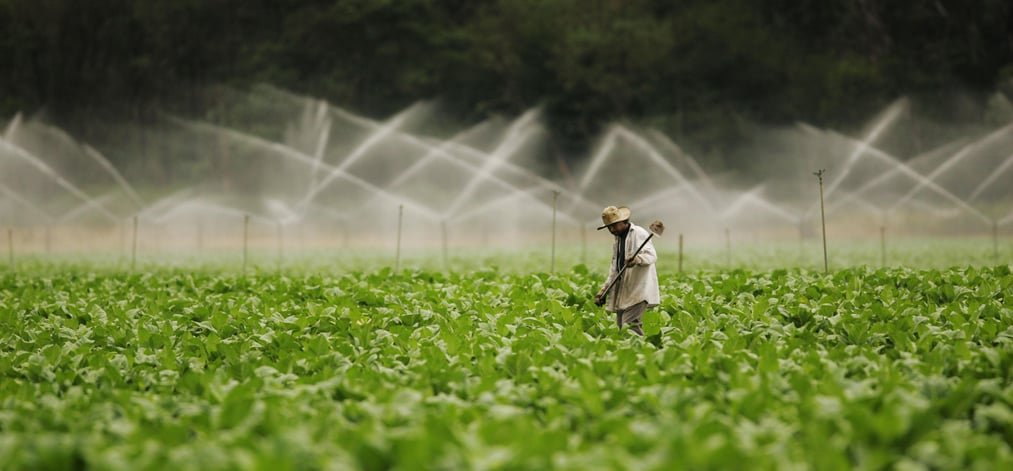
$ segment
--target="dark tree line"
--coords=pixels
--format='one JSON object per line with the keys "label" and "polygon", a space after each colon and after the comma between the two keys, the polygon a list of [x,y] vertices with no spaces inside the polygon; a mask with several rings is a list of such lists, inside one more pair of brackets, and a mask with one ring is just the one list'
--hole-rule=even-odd
{"label": "dark tree line", "polygon": [[957,90],[982,96],[1003,86],[1013,75],[1013,2],[1004,0],[469,0],[0,0],[0,114],[43,111],[69,128],[85,128],[90,120],[138,119],[157,109],[200,114],[214,103],[213,87],[268,83],[381,118],[420,99],[441,99],[464,117],[477,119],[492,113],[516,114],[535,105],[543,106],[555,133],[566,146],[580,147],[603,123],[622,118],[648,121],[676,135],[692,135],[702,142],[721,142],[733,136],[735,119],[771,123],[798,121],[840,127],[864,118],[901,94],[930,97]]}

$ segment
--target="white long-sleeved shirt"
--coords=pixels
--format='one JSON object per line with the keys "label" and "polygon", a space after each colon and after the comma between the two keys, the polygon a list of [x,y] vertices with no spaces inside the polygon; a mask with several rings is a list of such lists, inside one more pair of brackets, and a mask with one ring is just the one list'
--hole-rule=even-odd
{"label": "white long-sleeved shirt", "polygon": [[[646,300],[649,307],[657,306],[660,302],[659,285],[656,268],[657,255],[652,241],[648,241],[637,256],[636,263],[625,270],[620,281],[607,293],[606,310],[612,312],[629,307]],[[626,257],[630,257],[650,235],[649,231],[631,223],[625,242],[625,251]],[[616,260],[620,237],[615,236],[613,246],[613,253],[610,271],[603,288],[609,284],[617,275],[622,262]]]}

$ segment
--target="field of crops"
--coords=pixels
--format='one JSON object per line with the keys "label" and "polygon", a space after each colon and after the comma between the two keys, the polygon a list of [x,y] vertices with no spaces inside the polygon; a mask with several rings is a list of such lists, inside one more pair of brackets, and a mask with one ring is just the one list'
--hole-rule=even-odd
{"label": "field of crops", "polygon": [[1013,469],[1013,274],[1006,264],[939,268],[845,268],[828,274],[809,269],[716,269],[676,271],[668,255],[661,275],[663,304],[646,315],[644,339],[616,328],[612,318],[590,302],[604,274],[583,265],[561,265],[555,272],[479,267],[465,269],[261,270],[149,267],[137,271],[84,265],[23,266],[0,273],[0,469],[365,469],[981,469]]}

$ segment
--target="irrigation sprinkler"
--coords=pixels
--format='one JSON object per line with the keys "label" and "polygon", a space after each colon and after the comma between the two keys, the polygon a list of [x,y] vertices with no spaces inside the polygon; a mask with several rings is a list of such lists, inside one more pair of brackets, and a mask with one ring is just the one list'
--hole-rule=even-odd
{"label": "irrigation sprinkler", "polygon": [[448,255],[448,239],[446,221],[444,218],[441,222],[441,237],[442,255],[444,268],[449,270]]}
{"label": "irrigation sprinkler", "polygon": [[554,273],[555,264],[556,240],[557,205],[558,197],[560,193],[558,190],[554,190],[553,193],[552,239],[550,263],[550,273]]}
{"label": "irrigation sprinkler", "polygon": [[202,220],[199,220],[197,224],[197,249],[201,254],[204,250],[204,225]]}
{"label": "irrigation sprinkler", "polygon": [[242,268],[242,272],[245,276],[247,266],[248,250],[248,240],[249,218],[250,220],[249,214],[244,214],[243,239],[243,249]]}
{"label": "irrigation sprinkler", "polygon": [[135,270],[136,268],[137,247],[138,233],[138,217],[136,214],[133,218],[132,248],[131,255],[131,270]]}
{"label": "irrigation sprinkler", "polygon": [[403,215],[403,203],[399,207],[398,217],[397,234],[396,252],[395,265],[395,272],[399,271],[400,260],[401,242],[402,229]]}
{"label": "irrigation sprinkler", "polygon": [[826,234],[825,213],[823,194],[823,176],[825,173],[825,169],[821,169],[813,173],[818,178],[820,202],[823,248],[825,273],[829,273],[828,265],[827,246]]}
{"label": "irrigation sprinkler", "polygon": [[283,233],[283,223],[279,221],[276,225],[277,251],[277,265],[279,270],[282,266],[283,260],[283,246],[284,242]]}
{"label": "irrigation sprinkler", "polygon": [[881,266],[886,266],[886,251],[885,230],[885,226],[880,226],[881,258]]}
{"label": "irrigation sprinkler", "polygon": [[125,257],[126,251],[126,234],[127,228],[125,223],[121,221],[118,223],[119,233],[119,252],[121,259]]}
{"label": "irrigation sprinkler", "polygon": [[805,233],[804,230],[803,218],[799,218],[798,225],[798,237],[799,235],[798,241],[799,253],[800,259],[804,252]]}
{"label": "irrigation sprinkler", "polygon": [[579,231],[581,239],[581,264],[586,265],[587,261],[587,232],[583,226],[579,224]]}
{"label": "irrigation sprinkler", "polygon": [[[635,258],[651,239],[656,235],[662,235],[665,229],[664,225],[660,220],[656,220],[650,224],[649,229],[650,234],[637,249],[629,259]],[[629,265],[624,261],[622,267],[612,280],[602,292],[604,294],[595,302],[600,306],[604,304],[608,294],[622,276]]]}

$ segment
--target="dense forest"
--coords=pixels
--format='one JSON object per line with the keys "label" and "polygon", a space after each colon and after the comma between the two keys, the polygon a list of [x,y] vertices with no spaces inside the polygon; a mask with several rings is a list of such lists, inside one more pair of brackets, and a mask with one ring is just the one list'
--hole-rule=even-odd
{"label": "dense forest", "polygon": [[835,127],[854,125],[899,96],[925,97],[923,113],[947,115],[946,98],[955,93],[978,100],[1010,86],[1013,75],[1013,2],[1003,0],[456,0],[0,0],[0,121],[18,112],[39,113],[80,135],[88,136],[90,123],[142,119],[159,109],[199,115],[214,104],[216,87],[244,87],[261,82],[322,99],[368,116],[385,117],[421,99],[437,99],[465,119],[479,119],[492,114],[516,114],[540,105],[562,149],[579,149],[608,122],[619,119],[639,120],[703,144],[734,140],[736,122],[783,123],[799,121]]}

